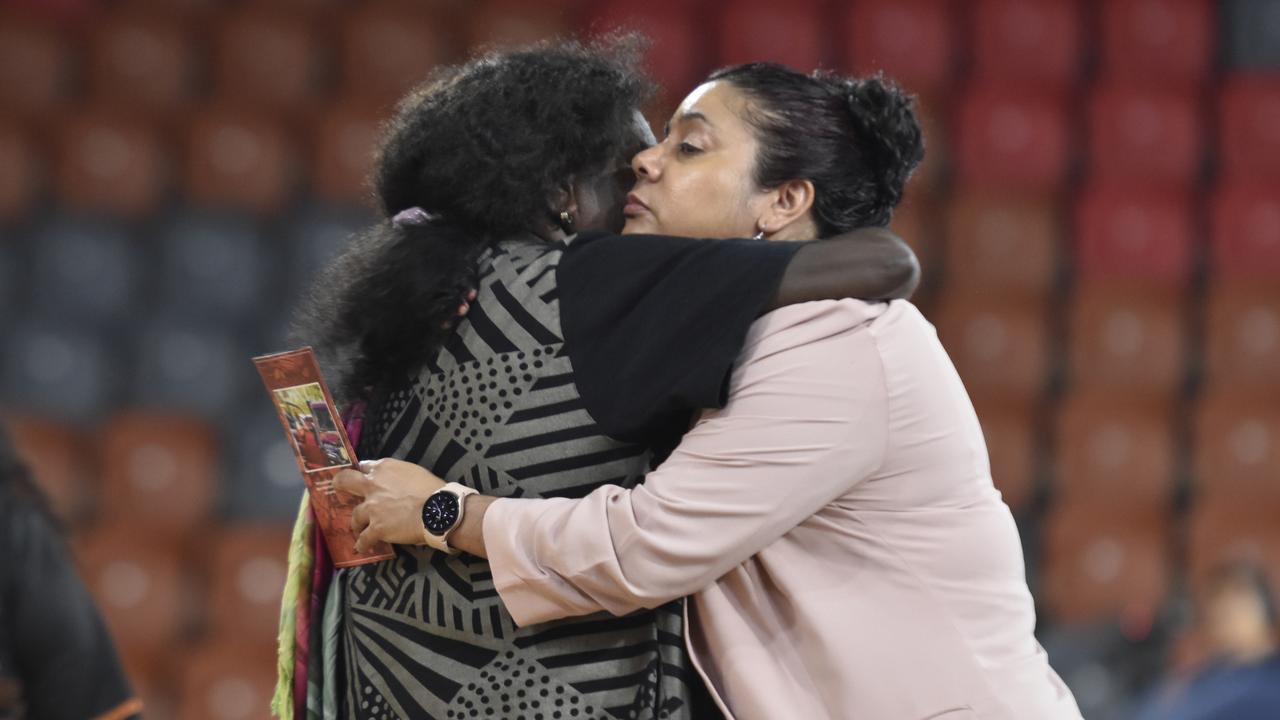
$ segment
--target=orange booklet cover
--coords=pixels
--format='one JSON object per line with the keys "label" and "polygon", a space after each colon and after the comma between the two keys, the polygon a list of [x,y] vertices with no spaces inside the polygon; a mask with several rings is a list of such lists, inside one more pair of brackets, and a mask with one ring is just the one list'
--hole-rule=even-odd
{"label": "orange booklet cover", "polygon": [[272,399],[292,447],[310,495],[312,508],[336,567],[346,567],[376,562],[394,557],[391,545],[380,543],[362,555],[355,550],[356,534],[352,528],[352,512],[360,501],[357,497],[333,489],[333,478],[341,469],[356,468],[357,459],[331,395],[322,377],[313,350],[307,348],[259,357],[253,359]]}

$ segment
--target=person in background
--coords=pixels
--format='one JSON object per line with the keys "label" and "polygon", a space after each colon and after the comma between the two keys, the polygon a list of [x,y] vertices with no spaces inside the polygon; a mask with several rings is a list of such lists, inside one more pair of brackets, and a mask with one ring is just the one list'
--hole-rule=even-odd
{"label": "person in background", "polygon": [[1280,717],[1280,648],[1277,642],[1277,610],[1267,579],[1257,566],[1246,562],[1233,562],[1217,568],[1206,585],[1200,620],[1209,656],[1209,662],[1189,677],[1176,677],[1167,681],[1154,691],[1137,716],[1137,720],[1273,720]]}
{"label": "person in background", "polygon": [[58,522],[4,430],[0,426],[0,720],[121,720],[140,716],[141,702],[134,696],[105,625],[91,597],[77,573]]}

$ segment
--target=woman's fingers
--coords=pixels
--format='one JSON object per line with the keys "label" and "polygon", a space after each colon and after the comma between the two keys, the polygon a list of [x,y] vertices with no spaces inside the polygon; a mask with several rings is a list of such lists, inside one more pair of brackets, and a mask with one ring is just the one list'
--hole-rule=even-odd
{"label": "woman's fingers", "polygon": [[373,487],[372,482],[366,474],[352,469],[344,469],[335,475],[333,481],[333,489],[360,497],[367,497]]}

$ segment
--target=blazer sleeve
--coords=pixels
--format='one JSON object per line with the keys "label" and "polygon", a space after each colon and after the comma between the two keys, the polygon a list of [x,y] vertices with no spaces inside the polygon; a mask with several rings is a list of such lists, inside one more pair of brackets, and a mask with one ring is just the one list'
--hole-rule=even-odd
{"label": "blazer sleeve", "polygon": [[685,437],[668,461],[632,490],[607,485],[580,499],[501,499],[489,506],[482,528],[496,587],[516,622],[522,625],[605,610],[618,615],[657,605],[700,590],[817,512],[881,467],[887,439],[887,400],[880,356],[870,331],[845,325],[841,331],[809,339],[802,324],[779,332],[807,338],[791,345],[766,337],[748,352],[733,376],[727,406],[705,415]]}

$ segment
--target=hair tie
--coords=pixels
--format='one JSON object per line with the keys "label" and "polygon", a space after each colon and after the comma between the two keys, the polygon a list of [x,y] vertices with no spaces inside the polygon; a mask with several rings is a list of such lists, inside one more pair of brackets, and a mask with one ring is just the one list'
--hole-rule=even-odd
{"label": "hair tie", "polygon": [[440,215],[431,213],[420,207],[415,206],[406,209],[399,212],[391,218],[391,223],[395,226],[400,227],[412,225],[425,225],[441,219]]}

